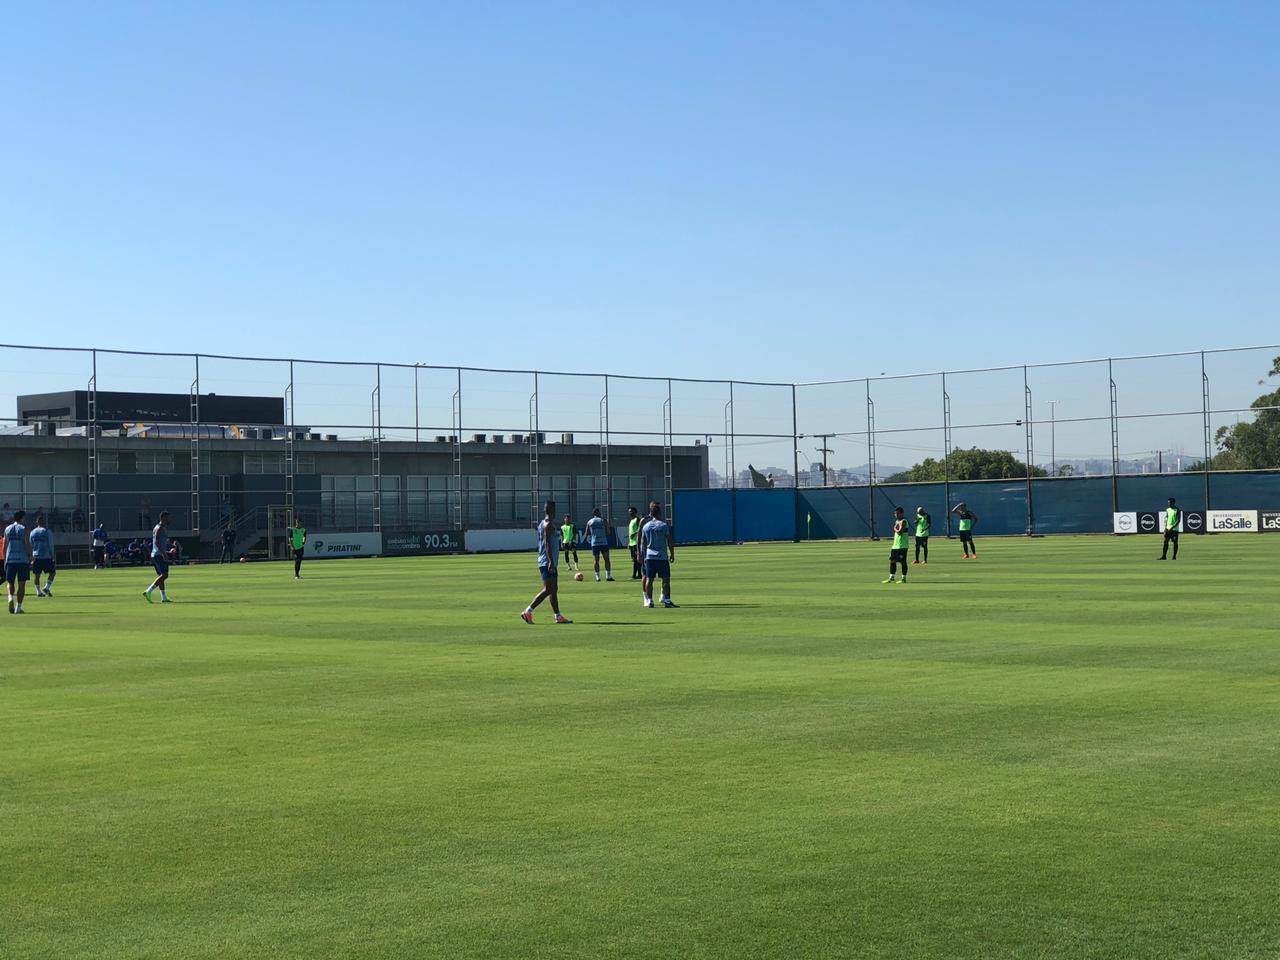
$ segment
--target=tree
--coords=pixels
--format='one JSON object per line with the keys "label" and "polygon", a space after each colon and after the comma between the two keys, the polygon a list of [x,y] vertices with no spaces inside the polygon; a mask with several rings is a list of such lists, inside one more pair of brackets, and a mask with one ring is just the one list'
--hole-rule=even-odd
{"label": "tree", "polygon": [[[905,471],[890,476],[885,482],[891,483],[906,482],[940,482],[948,478],[952,480],[1021,479],[1028,476],[1027,465],[1013,456],[1010,452],[1002,450],[990,450],[974,448],[953,450],[946,468],[942,460],[927,458]],[[1038,467],[1032,467],[1029,475],[1033,477],[1046,477],[1046,471]]]}
{"label": "tree", "polygon": [[[1243,422],[1219,428],[1215,435],[1215,444],[1218,452],[1211,457],[1208,464],[1210,469],[1222,470],[1267,469],[1280,467],[1280,388],[1260,396],[1252,402],[1251,407],[1255,412],[1253,422]],[[1280,376],[1280,357],[1276,357],[1268,374],[1269,379]],[[1202,461],[1185,469],[1201,472],[1206,467]]]}

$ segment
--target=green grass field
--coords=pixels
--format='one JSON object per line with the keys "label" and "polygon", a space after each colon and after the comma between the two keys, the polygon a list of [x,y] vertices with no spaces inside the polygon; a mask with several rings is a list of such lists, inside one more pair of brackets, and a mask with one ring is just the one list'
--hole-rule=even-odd
{"label": "green grass field", "polygon": [[1187,537],[1178,563],[1154,563],[1158,538],[979,539],[983,559],[968,564],[941,538],[907,586],[885,586],[887,542],[684,549],[674,569],[677,610],[643,610],[635,583],[563,583],[562,603],[574,626],[554,626],[545,604],[532,628],[516,617],[538,585],[530,556],[312,562],[296,583],[287,564],[177,568],[167,608],[143,603],[146,570],[63,571],[51,600],[28,599],[28,616],[0,619],[0,958],[312,958],[1277,957],[1280,946],[1280,536]]}

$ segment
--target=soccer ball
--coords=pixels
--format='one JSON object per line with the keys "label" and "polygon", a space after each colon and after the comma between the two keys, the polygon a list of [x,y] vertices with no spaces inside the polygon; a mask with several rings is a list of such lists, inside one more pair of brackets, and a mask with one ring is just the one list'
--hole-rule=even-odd
{"label": "soccer ball", "polygon": [[579,571],[575,574],[574,579],[577,581],[583,581],[584,577],[583,573]]}
{"label": "soccer ball", "polygon": [[243,555],[240,559],[241,564],[242,563],[247,563],[248,561],[248,557]]}

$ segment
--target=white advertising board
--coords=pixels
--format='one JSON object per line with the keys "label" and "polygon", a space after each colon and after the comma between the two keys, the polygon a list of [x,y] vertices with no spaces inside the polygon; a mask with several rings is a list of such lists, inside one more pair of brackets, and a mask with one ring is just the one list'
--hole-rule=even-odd
{"label": "white advertising board", "polygon": [[1138,516],[1136,512],[1117,512],[1113,514],[1113,532],[1119,534],[1132,534],[1138,532]]}
{"label": "white advertising board", "polygon": [[362,557],[379,555],[382,551],[382,534],[377,532],[365,533],[319,533],[309,536],[306,546],[306,556],[310,559],[325,559],[345,557]]}
{"label": "white advertising board", "polygon": [[1257,510],[1209,510],[1207,514],[1207,532],[1212,533],[1246,532],[1255,533],[1259,531],[1259,519]]}

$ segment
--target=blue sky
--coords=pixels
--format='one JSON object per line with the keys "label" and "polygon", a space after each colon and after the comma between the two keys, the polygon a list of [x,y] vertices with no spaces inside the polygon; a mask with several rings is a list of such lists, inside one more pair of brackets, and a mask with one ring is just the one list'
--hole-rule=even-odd
{"label": "blue sky", "polygon": [[1280,169],[1280,5],[1269,3],[363,3],[69,4],[6,4],[0,72],[0,310],[8,341],[634,372],[792,381],[1275,341]]}

